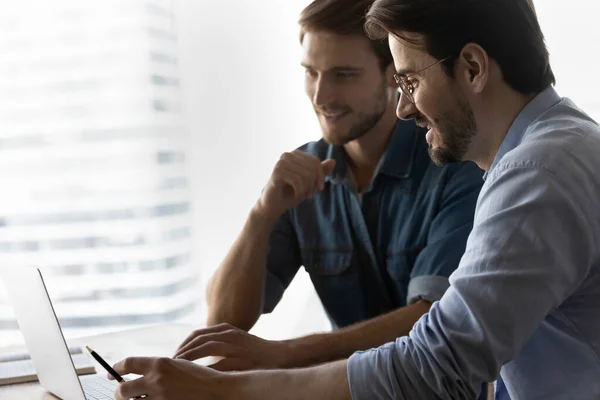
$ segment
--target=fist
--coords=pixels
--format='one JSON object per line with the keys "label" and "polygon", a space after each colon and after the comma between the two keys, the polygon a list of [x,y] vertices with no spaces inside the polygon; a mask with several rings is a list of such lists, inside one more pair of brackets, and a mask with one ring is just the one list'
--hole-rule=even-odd
{"label": "fist", "polygon": [[257,205],[260,211],[274,219],[282,215],[285,211],[298,205],[304,200],[312,198],[315,191],[323,191],[325,182],[325,176],[331,172],[335,165],[335,161],[331,159],[323,161],[316,157],[298,150],[282,154],[277,163]]}

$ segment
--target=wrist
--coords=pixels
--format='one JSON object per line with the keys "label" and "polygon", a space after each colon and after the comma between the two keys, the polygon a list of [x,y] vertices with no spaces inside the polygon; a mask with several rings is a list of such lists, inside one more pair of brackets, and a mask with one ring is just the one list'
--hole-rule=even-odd
{"label": "wrist", "polygon": [[250,383],[251,385],[250,373],[246,372],[242,372],[238,373],[227,373],[224,378],[223,385],[224,390],[221,392],[222,396],[221,395],[220,400],[232,400],[236,399],[245,398],[251,399],[248,395],[251,389]]}
{"label": "wrist", "polygon": [[282,213],[275,212],[262,204],[260,200],[252,207],[250,212],[249,219],[251,221],[255,224],[258,224],[267,228],[272,229],[276,222],[278,220]]}
{"label": "wrist", "polygon": [[253,400],[260,400],[272,398],[278,398],[274,395],[281,395],[282,388],[276,383],[280,371],[275,370],[251,371],[233,373],[229,374],[231,378],[226,395],[222,400],[236,400],[240,399]]}
{"label": "wrist", "polygon": [[219,399],[220,400],[253,399],[251,393],[254,388],[252,377],[253,372],[234,372],[225,374],[223,380],[223,384]]}
{"label": "wrist", "polygon": [[319,399],[342,400],[351,400],[347,371],[347,360],[342,360],[337,362],[325,364],[316,367],[296,369],[261,371],[255,371],[240,374],[238,382],[230,393],[226,400],[233,399],[259,400],[268,399],[293,400]]}
{"label": "wrist", "polygon": [[332,348],[332,343],[330,343],[328,334],[315,334],[308,336],[282,341],[283,348],[280,368],[293,368],[306,367],[329,361],[333,359],[331,352]]}
{"label": "wrist", "polygon": [[287,369],[300,367],[305,365],[300,358],[300,356],[298,356],[302,354],[301,345],[298,339],[292,339],[288,340],[284,340],[280,342],[282,349],[280,350],[281,358],[280,357],[278,368]]}

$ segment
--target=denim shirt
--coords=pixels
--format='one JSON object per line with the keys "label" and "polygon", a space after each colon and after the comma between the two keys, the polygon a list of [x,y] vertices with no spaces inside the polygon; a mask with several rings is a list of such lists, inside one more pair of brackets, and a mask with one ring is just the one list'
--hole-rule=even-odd
{"label": "denim shirt", "polygon": [[541,399],[600,399],[600,126],[579,109],[568,99],[560,97],[550,86],[532,100],[515,119],[496,156],[478,200],[474,226],[459,267],[450,279],[451,285],[444,295],[414,326],[409,335],[374,350],[355,353],[348,362],[348,376],[353,400],[461,398],[475,398],[480,381],[489,381],[500,375],[497,398],[518,400]]}
{"label": "denim shirt", "polygon": [[424,132],[411,121],[399,121],[369,187],[358,195],[343,147],[330,145],[322,140],[304,145],[300,149],[320,158],[336,160],[336,167],[326,179],[325,189],[284,214],[271,235],[267,258],[267,279],[265,292],[264,313],[273,310],[300,267],[304,266],[335,329],[378,316],[421,299],[433,302],[440,299],[449,286],[448,277],[457,268],[472,226],[476,201],[483,182],[483,172],[473,163],[459,163],[443,167],[436,166],[430,159]]}

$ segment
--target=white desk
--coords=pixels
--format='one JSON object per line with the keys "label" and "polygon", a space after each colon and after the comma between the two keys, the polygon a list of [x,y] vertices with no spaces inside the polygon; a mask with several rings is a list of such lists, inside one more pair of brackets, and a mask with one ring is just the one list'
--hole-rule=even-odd
{"label": "white desk", "polygon": [[[172,356],[177,346],[190,334],[194,327],[189,325],[171,324],[118,332],[78,339],[70,340],[68,344],[88,345],[98,352],[108,363],[112,364],[128,356]],[[36,382],[31,383],[0,386],[0,399],[5,400],[57,400],[57,398],[47,392]],[[102,367],[96,364],[96,369],[99,374],[106,375]],[[1,352],[9,349],[0,349]]]}
{"label": "white desk", "polygon": [[[176,348],[192,331],[195,327],[188,325],[171,324],[107,334],[78,339],[69,341],[70,344],[88,345],[98,352],[108,363],[112,364],[128,356],[172,356]],[[57,400],[57,398],[47,392],[37,383],[30,383],[5,386],[0,386],[0,399],[5,400]],[[493,387],[490,383],[488,394],[488,399],[493,400]],[[105,376],[105,372],[101,366],[96,365],[97,372]],[[206,359],[202,364],[208,364],[210,360]]]}

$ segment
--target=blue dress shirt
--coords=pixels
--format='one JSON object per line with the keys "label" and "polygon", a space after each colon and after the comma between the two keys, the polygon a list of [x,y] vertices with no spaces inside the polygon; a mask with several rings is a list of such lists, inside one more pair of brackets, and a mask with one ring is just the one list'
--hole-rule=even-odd
{"label": "blue dress shirt", "polygon": [[377,349],[354,354],[349,360],[348,375],[353,399],[475,399],[480,381],[492,381],[500,374],[508,395],[514,400],[555,399],[600,400],[600,127],[568,99],[561,99],[553,88],[548,88],[531,101],[514,121],[496,156],[478,200],[473,231],[469,237],[465,253],[456,272],[450,278],[450,286],[442,298],[417,323],[409,335]]}

